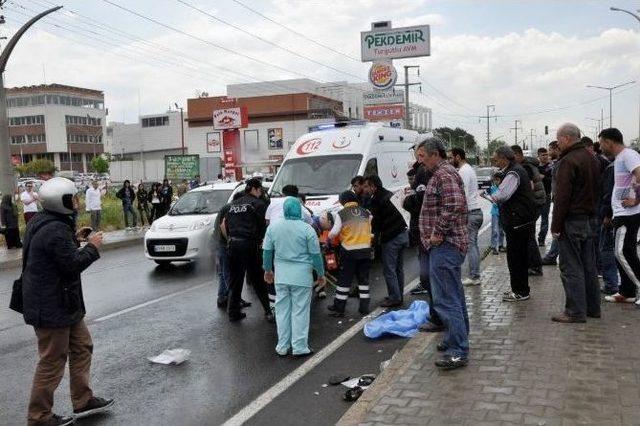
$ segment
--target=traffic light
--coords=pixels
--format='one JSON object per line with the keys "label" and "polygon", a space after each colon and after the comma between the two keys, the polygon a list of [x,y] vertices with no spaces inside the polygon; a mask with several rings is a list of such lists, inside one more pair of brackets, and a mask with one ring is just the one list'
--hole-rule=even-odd
{"label": "traffic light", "polygon": [[545,135],[546,135],[550,134],[548,132],[548,127],[546,124],[544,130]]}

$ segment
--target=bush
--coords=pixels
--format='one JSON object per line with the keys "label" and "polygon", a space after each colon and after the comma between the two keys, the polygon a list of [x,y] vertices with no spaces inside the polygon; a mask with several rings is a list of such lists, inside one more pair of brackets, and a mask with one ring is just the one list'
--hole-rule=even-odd
{"label": "bush", "polygon": [[37,159],[30,162],[15,167],[21,177],[30,176],[50,175],[55,174],[56,168],[53,162],[47,159]]}

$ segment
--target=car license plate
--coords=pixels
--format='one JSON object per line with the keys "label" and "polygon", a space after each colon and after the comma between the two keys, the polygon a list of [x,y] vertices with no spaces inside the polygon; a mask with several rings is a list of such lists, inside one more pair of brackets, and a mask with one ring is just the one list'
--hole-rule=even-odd
{"label": "car license plate", "polygon": [[156,245],[155,247],[155,251],[158,252],[175,252],[176,250],[176,246],[174,245]]}

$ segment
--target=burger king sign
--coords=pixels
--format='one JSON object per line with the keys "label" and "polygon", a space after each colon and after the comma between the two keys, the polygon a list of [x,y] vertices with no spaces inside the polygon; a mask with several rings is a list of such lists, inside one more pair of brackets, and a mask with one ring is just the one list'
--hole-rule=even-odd
{"label": "burger king sign", "polygon": [[393,88],[397,79],[397,73],[391,61],[378,61],[373,63],[369,72],[369,80],[375,89],[380,90],[387,90]]}

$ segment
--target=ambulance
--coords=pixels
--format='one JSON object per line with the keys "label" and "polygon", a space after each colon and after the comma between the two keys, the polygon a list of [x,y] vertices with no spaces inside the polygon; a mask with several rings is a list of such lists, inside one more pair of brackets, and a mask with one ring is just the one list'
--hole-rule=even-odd
{"label": "ambulance", "polygon": [[358,122],[336,123],[316,126],[313,131],[300,137],[290,149],[277,173],[270,191],[270,197],[282,197],[282,188],[286,185],[297,185],[300,193],[306,195],[306,206],[316,215],[339,209],[338,197],[341,192],[350,189],[351,179],[356,176],[378,175],[386,189],[394,193],[393,201],[408,223],[410,218],[401,206],[405,189],[408,185],[406,173],[415,161],[413,146],[427,136],[416,131],[403,129],[382,124],[360,121]]}

